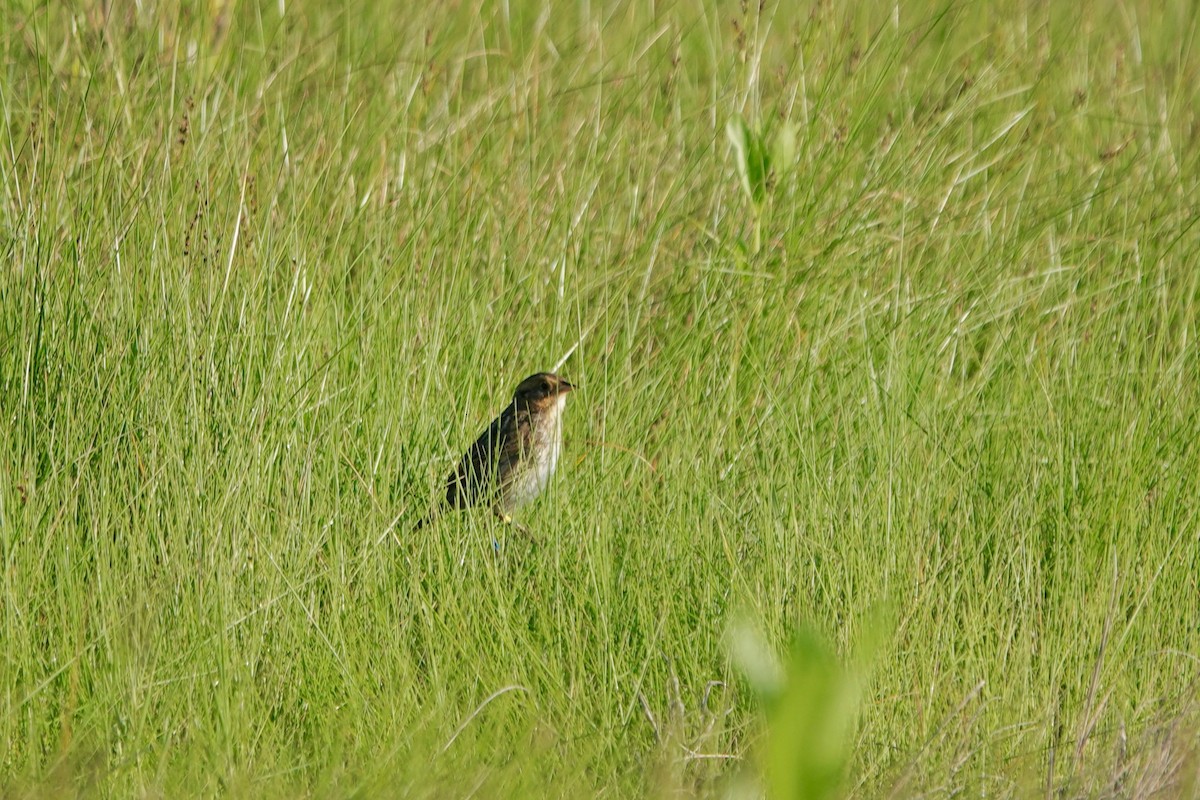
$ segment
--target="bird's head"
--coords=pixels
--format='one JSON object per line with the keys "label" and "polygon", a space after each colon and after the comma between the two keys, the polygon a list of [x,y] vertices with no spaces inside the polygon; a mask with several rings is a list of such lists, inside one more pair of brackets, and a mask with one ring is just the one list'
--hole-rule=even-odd
{"label": "bird's head", "polygon": [[574,389],[573,385],[553,373],[543,372],[528,376],[518,385],[514,393],[514,401],[519,404],[527,406],[539,411],[548,409],[565,403],[565,395]]}

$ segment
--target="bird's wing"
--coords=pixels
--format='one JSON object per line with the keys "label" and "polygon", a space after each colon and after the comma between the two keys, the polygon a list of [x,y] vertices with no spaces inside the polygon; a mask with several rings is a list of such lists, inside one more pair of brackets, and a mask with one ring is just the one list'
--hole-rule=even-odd
{"label": "bird's wing", "polygon": [[461,508],[476,504],[496,490],[500,484],[498,478],[504,476],[509,470],[521,452],[522,429],[529,430],[528,414],[518,414],[514,404],[510,404],[489,426],[466,452],[454,470],[446,478],[446,501],[451,508]]}
{"label": "bird's wing", "polygon": [[498,482],[503,491],[523,470],[522,461],[526,460],[533,447],[533,416],[528,409],[514,409],[512,422],[509,426],[508,433],[504,438],[503,445],[499,453],[497,470]]}

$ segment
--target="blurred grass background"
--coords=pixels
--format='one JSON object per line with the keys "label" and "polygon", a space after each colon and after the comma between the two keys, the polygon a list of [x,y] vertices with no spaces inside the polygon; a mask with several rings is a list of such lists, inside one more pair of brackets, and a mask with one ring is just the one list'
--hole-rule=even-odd
{"label": "blurred grass background", "polygon": [[[1188,796],[1197,786],[1196,680],[1200,672],[1200,544],[1197,537],[1197,91],[1196,14],[1190,2],[998,3],[573,2],[142,3],[8,3],[0,27],[0,407],[0,792],[13,795],[720,796],[755,788],[764,717],[727,644],[732,618],[745,615],[778,652],[803,628],[849,660],[877,608],[891,609],[856,707],[841,790],[851,795]],[[462,515],[409,535],[453,460],[506,402],[517,380],[567,357],[560,371],[580,387],[568,409],[565,454],[552,490],[523,515],[540,540],[531,548],[481,515]],[[794,161],[768,175],[760,218],[740,187],[725,124],[740,113],[757,132],[796,126]]]}

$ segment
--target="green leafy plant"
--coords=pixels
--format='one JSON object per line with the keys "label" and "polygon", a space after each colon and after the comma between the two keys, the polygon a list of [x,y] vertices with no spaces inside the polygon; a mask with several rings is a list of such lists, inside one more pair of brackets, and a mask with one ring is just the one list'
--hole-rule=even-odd
{"label": "green leafy plant", "polygon": [[754,692],[765,715],[767,733],[757,755],[767,797],[777,800],[817,800],[839,797],[851,754],[851,746],[866,669],[883,629],[878,624],[870,626],[858,658],[848,666],[841,663],[833,649],[821,636],[809,629],[801,629],[793,636],[786,660],[781,664],[756,629],[746,622],[738,622],[730,631],[731,658]]}
{"label": "green leafy plant", "polygon": [[791,169],[795,161],[796,141],[796,128],[790,123],[783,123],[773,132],[764,128],[752,129],[742,115],[735,115],[727,122],[726,131],[732,145],[735,162],[741,186],[749,204],[753,218],[754,234],[753,253],[761,251],[763,218],[779,178]]}

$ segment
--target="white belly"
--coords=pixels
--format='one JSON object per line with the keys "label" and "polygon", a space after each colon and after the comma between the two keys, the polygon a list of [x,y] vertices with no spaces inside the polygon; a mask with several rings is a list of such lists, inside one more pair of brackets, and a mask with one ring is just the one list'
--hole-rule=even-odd
{"label": "white belly", "polygon": [[566,399],[564,395],[559,398],[557,406],[550,412],[543,415],[539,425],[534,432],[537,444],[533,449],[534,462],[514,480],[508,491],[507,505],[511,511],[527,503],[539,495],[548,484],[556,468],[562,444],[562,412]]}

